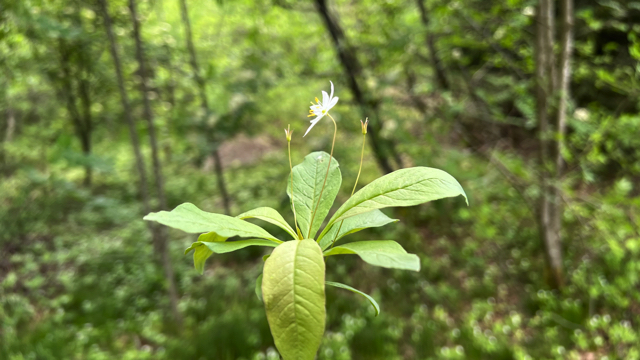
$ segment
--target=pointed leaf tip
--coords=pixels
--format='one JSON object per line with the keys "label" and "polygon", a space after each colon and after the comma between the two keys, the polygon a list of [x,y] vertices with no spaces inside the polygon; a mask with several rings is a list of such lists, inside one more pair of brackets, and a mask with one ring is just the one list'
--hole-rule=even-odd
{"label": "pointed leaf tip", "polygon": [[201,210],[193,204],[189,203],[184,203],[170,211],[162,211],[148,214],[143,219],[149,221],[155,221],[161,224],[181,230],[188,233],[203,233],[214,232],[222,236],[229,238],[234,236],[247,237],[254,237],[266,239],[277,242],[281,241],[260,227],[245,221],[232,217],[220,214],[206,212]]}
{"label": "pointed leaf tip", "polygon": [[431,201],[449,197],[464,196],[468,205],[468,199],[462,187],[454,177],[442,170],[425,167],[412,167],[414,168],[400,169],[375,180],[358,191],[335,212],[320,236],[321,238],[334,223],[352,216],[378,209],[389,207],[399,207],[412,206]]}
{"label": "pointed leaf tip", "polygon": [[374,240],[372,241],[363,241],[344,244],[333,248],[324,252],[324,257],[334,255],[353,254],[358,255],[361,259],[371,265],[389,268],[399,269],[403,270],[420,271],[420,261],[417,255],[407,253],[401,245],[394,241],[390,240]]}

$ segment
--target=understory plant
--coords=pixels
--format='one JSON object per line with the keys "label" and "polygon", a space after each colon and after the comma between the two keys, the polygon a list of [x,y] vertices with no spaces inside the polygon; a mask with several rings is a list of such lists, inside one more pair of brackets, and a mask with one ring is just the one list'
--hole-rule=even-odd
{"label": "understory plant", "polygon": [[[461,195],[467,199],[463,189],[456,179],[442,170],[425,167],[416,167],[398,170],[377,179],[356,192],[362,164],[368,121],[362,122],[362,146],[360,166],[350,198],[338,208],[320,231],[341,186],[342,178],[338,161],[332,157],[338,125],[328,111],[338,103],[338,97],[333,96],[334,88],[331,82],[331,93],[322,92],[324,100],[311,104],[309,117],[314,117],[305,135],[326,115],[334,123],[334,134],[330,154],[321,151],[308,154],[301,163],[292,168],[290,145],[293,131],[284,129],[288,145],[290,173],[287,189],[294,217],[293,227],[273,208],[261,207],[245,212],[235,217],[203,211],[191,203],[185,203],[168,212],[164,211],[149,214],[143,219],[157,222],[190,233],[200,234],[198,240],[185,250],[185,254],[193,251],[195,269],[203,273],[205,261],[213,254],[225,253],[251,246],[274,247],[270,255],[265,256],[263,272],[256,281],[256,293],[264,303],[268,321],[276,346],[284,360],[302,360],[313,359],[319,347],[325,328],[325,285],[346,289],[363,296],[374,306],[377,315],[381,309],[372,297],[345,284],[325,281],[325,258],[329,256],[355,254],[368,264],[381,267],[416,271],[420,271],[420,261],[416,255],[407,253],[400,244],[392,240],[374,240],[345,243],[336,246],[336,242],[345,236],[367,228],[383,226],[398,221],[389,217],[379,210],[388,207],[407,207],[443,198]],[[283,240],[277,238],[259,226],[245,220],[252,218],[265,221],[284,229],[292,238]]]}

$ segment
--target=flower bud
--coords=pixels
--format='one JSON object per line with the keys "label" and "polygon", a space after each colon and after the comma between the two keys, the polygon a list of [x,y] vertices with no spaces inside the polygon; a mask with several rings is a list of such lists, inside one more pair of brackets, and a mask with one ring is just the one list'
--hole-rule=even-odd
{"label": "flower bud", "polygon": [[367,134],[368,120],[368,118],[367,117],[364,123],[361,119],[362,134],[365,135]]}
{"label": "flower bud", "polygon": [[284,129],[286,138],[289,143],[291,141],[291,137],[293,132],[293,130],[290,130],[290,126],[289,124],[287,129]]}

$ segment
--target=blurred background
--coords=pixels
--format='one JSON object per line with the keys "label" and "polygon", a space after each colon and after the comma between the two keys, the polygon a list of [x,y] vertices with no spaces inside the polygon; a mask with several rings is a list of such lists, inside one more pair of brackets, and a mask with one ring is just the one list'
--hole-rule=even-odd
{"label": "blurred background", "polygon": [[[460,181],[470,198],[469,208],[460,197],[384,212],[401,222],[351,235],[350,240],[395,239],[423,261],[420,273],[374,268],[354,257],[329,258],[327,279],[345,283],[375,296],[383,311],[378,317],[365,299],[337,288],[327,288],[328,327],[317,359],[640,359],[640,122],[639,107],[640,1],[530,0],[315,0],[1,0],[0,13],[0,359],[278,359],[262,305],[253,292],[266,249],[252,248],[210,258],[201,277],[183,251],[197,237],[171,229],[151,229],[141,220],[144,213],[190,201],[206,211],[235,215],[260,206],[274,207],[293,221],[285,191],[289,170],[283,129],[291,123],[293,165],[313,150],[330,150],[333,125],[323,119],[306,138],[308,104],[333,82],[341,102],[331,111],[339,125],[335,154],[345,178],[336,205],[347,199],[356,176],[360,154],[360,119],[370,118],[361,186],[400,167],[427,166],[444,169]],[[285,240],[286,233],[267,225],[268,230]]]}

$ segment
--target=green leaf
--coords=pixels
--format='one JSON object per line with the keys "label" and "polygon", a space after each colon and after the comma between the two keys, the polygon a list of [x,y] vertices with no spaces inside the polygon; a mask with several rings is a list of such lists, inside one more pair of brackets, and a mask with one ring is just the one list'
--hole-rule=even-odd
{"label": "green leaf", "polygon": [[218,234],[214,232],[207,232],[209,233],[202,234],[198,236],[198,242],[223,242],[227,241],[228,237],[221,236]]}
{"label": "green leaf", "polygon": [[267,239],[280,243],[282,242],[257,225],[229,216],[219,214],[204,212],[191,203],[185,203],[180,205],[170,212],[162,211],[148,214],[143,220],[153,221],[190,233],[203,233],[214,232],[221,236],[229,238],[234,236],[247,237],[255,237]]}
{"label": "green leaf", "polygon": [[232,241],[225,241],[228,239],[213,232],[199,235],[198,241],[193,243],[190,247],[185,250],[185,255],[194,249],[194,265],[197,271],[201,274],[203,274],[205,261],[213,254],[216,253],[220,254],[235,251],[250,246],[262,246],[275,247],[279,244],[269,240],[259,239],[255,239]]}
{"label": "green leaf", "polygon": [[249,246],[258,246],[275,247],[279,245],[269,240],[259,239],[250,239],[248,240],[244,240],[221,242],[202,242],[205,246],[215,253],[219,254],[231,252],[245,248]]}
{"label": "green leaf", "polygon": [[[322,237],[318,239],[319,245],[323,250],[330,246],[334,239],[337,240],[349,234],[357,232],[366,228],[376,227],[380,227],[390,223],[396,222],[400,220],[390,218],[380,211],[376,209],[376,210],[356,215],[348,218],[343,221],[334,223],[327,233]],[[340,229],[340,233],[336,236],[338,229]]]}
{"label": "green leaf", "polygon": [[363,296],[364,297],[369,301],[374,308],[375,310],[375,316],[378,316],[380,313],[380,308],[377,302],[369,295],[345,284],[334,282],[326,281],[325,284],[336,287],[348,290]]}
{"label": "green leaf", "polygon": [[255,292],[257,297],[261,302],[263,301],[262,292],[262,282],[263,274],[261,273],[256,280],[255,288]]}
{"label": "green leaf", "polygon": [[[298,224],[304,237],[310,238],[314,238],[330,209],[338,193],[342,179],[341,174],[337,160],[333,157],[330,167],[324,190],[320,199],[320,193],[324,182],[330,156],[325,152],[313,152],[306,156],[302,163],[294,167],[292,172],[293,180],[293,198]],[[287,193],[291,198],[291,179],[287,186]],[[320,201],[314,217],[313,212],[316,208],[318,201]]]}
{"label": "green leaf", "polygon": [[325,306],[325,265],[321,250],[316,242],[309,239],[284,242],[277,247],[264,264],[262,291],[267,317],[276,346],[284,360],[313,360],[321,342],[324,331],[326,315]]}
{"label": "green leaf", "polygon": [[202,275],[204,271],[204,265],[206,261],[214,252],[209,249],[200,242],[194,242],[190,247],[185,250],[185,255],[189,253],[192,250],[194,250],[193,261],[194,259],[194,266],[197,271]]}
{"label": "green leaf", "polygon": [[370,264],[376,266],[406,270],[420,271],[420,262],[417,255],[408,253],[403,249],[401,245],[394,241],[388,240],[375,240],[373,241],[365,241],[348,243],[333,248],[324,252],[324,256],[328,256],[346,254],[357,254],[361,259]]}
{"label": "green leaf", "polygon": [[235,217],[243,220],[249,218],[254,218],[262,220],[278,226],[289,233],[293,239],[298,239],[296,233],[290,226],[282,216],[279,212],[272,208],[268,207],[261,207],[246,212],[241,214]]}
{"label": "green leaf", "polygon": [[339,208],[330,220],[321,235],[321,238],[331,225],[343,219],[380,208],[412,206],[434,200],[461,195],[465,197],[468,206],[468,200],[466,194],[457,180],[447,173],[441,170],[427,167],[415,167],[411,168],[398,170],[377,179],[372,182],[357,192]]}

